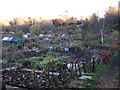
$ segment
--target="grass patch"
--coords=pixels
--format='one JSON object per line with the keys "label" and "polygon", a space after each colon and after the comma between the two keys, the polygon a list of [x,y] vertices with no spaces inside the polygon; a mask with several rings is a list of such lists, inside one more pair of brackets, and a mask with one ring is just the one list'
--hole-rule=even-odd
{"label": "grass patch", "polygon": [[117,52],[111,57],[110,62],[111,60],[111,66],[115,66],[116,64],[117,62],[118,64],[118,52]]}
{"label": "grass patch", "polygon": [[85,79],[82,85],[84,89],[85,88],[91,88],[95,87],[100,84],[100,80],[99,79],[100,75],[97,73],[86,73],[82,75],[92,76],[92,79]]}
{"label": "grass patch", "polygon": [[110,66],[103,65],[101,66],[96,67],[96,69],[97,73],[102,74],[106,72],[108,72],[106,71],[110,69]]}
{"label": "grass patch", "polygon": [[94,77],[94,78],[90,80],[91,79],[87,79],[84,81],[82,86],[84,87],[82,88],[91,88],[95,87],[100,83],[99,79]]}

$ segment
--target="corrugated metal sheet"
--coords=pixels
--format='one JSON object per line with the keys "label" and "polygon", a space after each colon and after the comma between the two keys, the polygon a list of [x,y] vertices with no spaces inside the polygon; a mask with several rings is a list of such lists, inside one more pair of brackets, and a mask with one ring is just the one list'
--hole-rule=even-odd
{"label": "corrugated metal sheet", "polygon": [[18,37],[5,37],[1,40],[11,42],[16,42],[22,39]]}
{"label": "corrugated metal sheet", "polygon": [[12,42],[16,42],[20,40],[21,39],[17,37],[13,37],[11,40]]}
{"label": "corrugated metal sheet", "polygon": [[10,40],[14,37],[5,37],[1,40],[6,41],[12,41]]}

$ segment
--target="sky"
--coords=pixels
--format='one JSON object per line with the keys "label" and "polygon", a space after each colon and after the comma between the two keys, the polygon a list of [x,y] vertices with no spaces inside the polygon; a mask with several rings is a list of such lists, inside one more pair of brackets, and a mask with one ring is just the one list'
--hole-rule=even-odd
{"label": "sky", "polygon": [[70,17],[75,17],[80,18],[81,16],[85,17],[89,16],[93,13],[97,13],[98,14],[102,17],[107,9],[108,9],[110,5],[114,6],[118,6],[118,0],[0,0],[0,19],[6,19],[11,20],[16,17],[21,17],[25,19],[27,19],[29,16],[34,17],[40,16],[44,19],[49,19],[60,18],[62,14],[63,15],[65,14],[65,10],[69,11],[66,14]]}

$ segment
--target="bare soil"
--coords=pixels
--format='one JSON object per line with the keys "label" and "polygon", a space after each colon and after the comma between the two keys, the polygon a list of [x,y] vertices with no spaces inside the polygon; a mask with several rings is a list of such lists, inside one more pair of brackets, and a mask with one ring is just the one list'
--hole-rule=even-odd
{"label": "bare soil", "polygon": [[117,85],[116,85],[118,81],[116,77],[117,77],[118,69],[119,69],[118,66],[119,66],[118,61],[118,57],[117,59],[113,61],[113,65],[111,67],[101,78],[101,83],[99,87],[102,88],[117,88]]}
{"label": "bare soil", "polygon": [[105,72],[107,73],[103,75],[100,79],[101,79],[101,83],[99,87],[102,88],[117,88],[116,84],[115,83],[119,80],[116,79],[117,71],[118,71],[115,67],[111,69],[107,72]]}

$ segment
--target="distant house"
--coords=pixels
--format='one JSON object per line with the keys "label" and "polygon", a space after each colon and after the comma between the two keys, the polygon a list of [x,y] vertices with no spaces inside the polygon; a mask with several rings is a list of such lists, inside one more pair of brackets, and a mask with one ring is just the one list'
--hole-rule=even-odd
{"label": "distant house", "polygon": [[22,38],[16,37],[3,37],[2,42],[3,40],[3,44],[17,44],[21,39]]}

